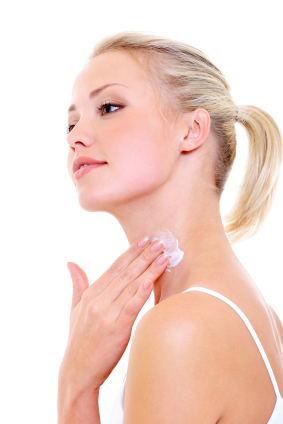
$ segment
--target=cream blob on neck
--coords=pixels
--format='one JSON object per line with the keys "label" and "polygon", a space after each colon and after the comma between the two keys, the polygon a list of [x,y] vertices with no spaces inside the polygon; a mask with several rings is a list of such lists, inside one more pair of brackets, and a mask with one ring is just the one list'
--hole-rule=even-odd
{"label": "cream blob on neck", "polygon": [[169,230],[165,229],[161,229],[156,232],[154,232],[152,238],[150,238],[150,242],[151,242],[158,239],[162,241],[164,245],[164,251],[169,257],[169,262],[165,270],[166,272],[170,272],[171,271],[167,268],[175,267],[182,259],[184,255],[184,252],[179,249],[178,246],[178,241]]}

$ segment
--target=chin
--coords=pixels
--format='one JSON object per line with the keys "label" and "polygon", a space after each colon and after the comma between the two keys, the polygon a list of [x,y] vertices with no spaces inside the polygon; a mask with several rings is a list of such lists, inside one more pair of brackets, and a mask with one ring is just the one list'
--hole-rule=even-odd
{"label": "chin", "polygon": [[119,200],[116,193],[116,198],[114,193],[108,193],[103,195],[100,190],[94,190],[94,192],[90,194],[89,190],[84,190],[80,189],[78,193],[78,200],[80,207],[86,211],[93,212],[107,212],[111,213],[117,204],[121,203],[121,199]]}
{"label": "chin", "polygon": [[105,211],[105,202],[102,202],[101,199],[90,198],[86,198],[83,196],[79,196],[78,199],[79,204],[82,209],[86,211],[91,212]]}

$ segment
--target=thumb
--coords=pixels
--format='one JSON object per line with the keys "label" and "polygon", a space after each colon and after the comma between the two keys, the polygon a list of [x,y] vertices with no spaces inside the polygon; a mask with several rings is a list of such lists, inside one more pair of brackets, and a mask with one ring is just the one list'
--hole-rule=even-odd
{"label": "thumb", "polygon": [[75,263],[71,262],[67,262],[67,266],[70,273],[73,284],[73,292],[71,308],[72,309],[78,304],[81,299],[83,292],[88,288],[89,288],[88,278],[85,272]]}

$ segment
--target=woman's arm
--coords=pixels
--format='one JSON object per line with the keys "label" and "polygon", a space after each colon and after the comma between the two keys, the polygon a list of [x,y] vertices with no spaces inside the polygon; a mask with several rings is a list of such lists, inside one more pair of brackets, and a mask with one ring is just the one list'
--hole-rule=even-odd
{"label": "woman's arm", "polygon": [[99,393],[87,392],[80,394],[76,393],[75,387],[73,389],[69,386],[64,389],[62,385],[59,385],[60,388],[58,392],[58,424],[76,424],[80,423],[87,424],[101,424],[98,401]]}
{"label": "woman's arm", "polygon": [[[151,243],[148,237],[142,239],[144,243],[134,242],[112,265],[103,275],[90,285],[86,274],[76,263],[68,263],[73,283],[73,293],[70,317],[70,324],[69,337],[63,359],[60,366],[58,378],[58,424],[99,424],[100,420],[98,404],[98,397],[100,388],[120,360],[129,342],[133,325],[141,309],[149,297],[152,289],[153,283],[165,270],[168,263],[168,256],[160,255],[165,245],[157,241]],[[155,260],[164,257],[165,261],[161,264]]]}

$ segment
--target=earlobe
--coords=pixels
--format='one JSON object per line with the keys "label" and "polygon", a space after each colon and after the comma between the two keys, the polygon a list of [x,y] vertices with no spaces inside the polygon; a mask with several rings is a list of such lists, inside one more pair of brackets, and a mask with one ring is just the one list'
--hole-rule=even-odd
{"label": "earlobe", "polygon": [[186,130],[187,130],[185,135],[181,141],[180,146],[180,151],[189,151],[193,150],[201,145],[207,138],[209,134],[210,130],[210,116],[208,112],[204,109],[196,109],[195,111],[185,114],[186,118]]}

